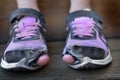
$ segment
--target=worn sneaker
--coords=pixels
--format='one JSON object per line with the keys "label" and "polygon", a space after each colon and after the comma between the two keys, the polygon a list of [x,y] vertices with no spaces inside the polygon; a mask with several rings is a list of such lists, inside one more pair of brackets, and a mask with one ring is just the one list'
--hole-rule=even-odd
{"label": "worn sneaker", "polygon": [[112,59],[109,48],[108,47],[107,43],[102,32],[102,26],[101,28],[102,21],[101,17],[99,15],[92,11],[88,10],[79,10],[81,11],[76,11],[72,13],[68,14],[66,21],[67,25],[67,29],[68,35],[65,47],[63,52],[62,55],[63,57],[66,53],[67,54],[71,55],[74,59],[75,60],[74,63],[70,64],[67,64],[71,67],[75,69],[93,69],[104,66],[108,64],[112,61]]}
{"label": "worn sneaker", "polygon": [[11,26],[10,34],[10,38],[7,46],[2,57],[1,63],[1,67],[5,69],[15,69],[23,70],[21,69],[30,70],[35,70],[41,67],[41,66],[36,64],[36,60],[42,55],[45,53],[47,53],[47,47],[45,43],[44,36],[45,30],[45,23],[43,17],[43,15],[39,12],[35,10],[31,9],[23,8],[19,9],[18,9],[13,12],[10,18]]}

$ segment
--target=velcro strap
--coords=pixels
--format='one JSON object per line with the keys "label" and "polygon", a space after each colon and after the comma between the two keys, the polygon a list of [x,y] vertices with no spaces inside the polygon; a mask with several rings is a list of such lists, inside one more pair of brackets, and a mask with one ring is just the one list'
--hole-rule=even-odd
{"label": "velcro strap", "polygon": [[16,21],[14,20],[17,20],[23,16],[33,16],[38,19],[40,20],[40,25],[41,23],[42,27],[46,29],[46,27],[44,17],[41,12],[38,11],[33,9],[27,8],[19,8],[21,9],[16,9],[10,16],[10,21],[12,24]]}

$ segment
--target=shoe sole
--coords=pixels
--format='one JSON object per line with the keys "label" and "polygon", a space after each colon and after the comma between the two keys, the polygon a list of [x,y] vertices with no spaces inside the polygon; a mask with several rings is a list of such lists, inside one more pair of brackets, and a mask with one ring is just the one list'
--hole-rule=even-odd
{"label": "shoe sole", "polygon": [[72,64],[68,64],[71,68],[83,70],[95,69],[106,66],[108,64],[112,61],[112,57],[110,53],[110,50],[106,58],[99,60],[95,60],[88,57],[84,57],[82,60],[82,63],[73,65]]}
{"label": "shoe sole", "polygon": [[26,59],[25,61],[25,58],[24,58],[18,62],[14,63],[8,63],[2,59],[1,62],[1,66],[3,69],[10,70],[31,70],[32,71],[40,68],[42,66],[36,67],[26,66],[25,63]]}

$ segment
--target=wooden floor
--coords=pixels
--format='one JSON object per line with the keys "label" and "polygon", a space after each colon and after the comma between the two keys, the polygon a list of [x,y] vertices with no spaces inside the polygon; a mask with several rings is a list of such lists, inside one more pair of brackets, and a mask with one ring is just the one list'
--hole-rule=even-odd
{"label": "wooden floor", "polygon": [[[74,70],[70,68],[65,64],[61,61],[61,54],[64,44],[64,42],[49,42],[48,45],[50,56],[51,59],[49,64],[43,68],[39,70],[32,72],[13,72],[2,70],[0,67],[0,80],[120,80],[120,61],[119,63],[120,59],[120,39],[108,39],[109,44],[111,51],[112,56],[113,58],[113,62],[109,65],[104,68],[99,69],[95,70],[84,71],[80,71]],[[5,45],[1,44],[0,49],[1,50],[3,50],[4,46]],[[1,55],[3,51],[0,51],[0,53]]]}

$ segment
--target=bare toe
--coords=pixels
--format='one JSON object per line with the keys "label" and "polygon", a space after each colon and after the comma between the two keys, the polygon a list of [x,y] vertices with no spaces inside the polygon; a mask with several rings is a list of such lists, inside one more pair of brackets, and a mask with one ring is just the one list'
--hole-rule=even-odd
{"label": "bare toe", "polygon": [[64,62],[70,64],[72,64],[74,62],[74,58],[70,55],[69,54],[65,54],[62,59],[63,59]]}
{"label": "bare toe", "polygon": [[49,62],[49,56],[47,54],[43,54],[45,55],[40,56],[38,60],[37,59],[37,64],[40,65],[44,66],[45,65]]}

